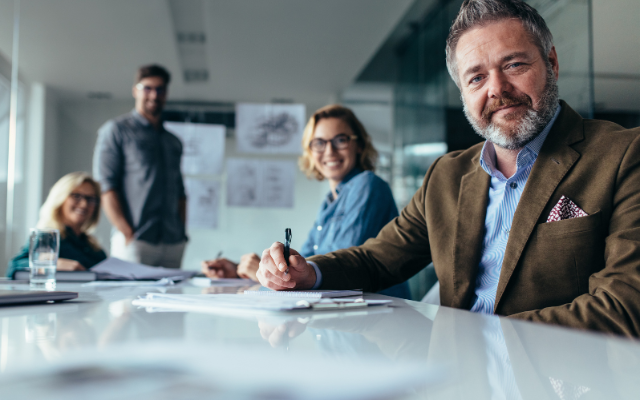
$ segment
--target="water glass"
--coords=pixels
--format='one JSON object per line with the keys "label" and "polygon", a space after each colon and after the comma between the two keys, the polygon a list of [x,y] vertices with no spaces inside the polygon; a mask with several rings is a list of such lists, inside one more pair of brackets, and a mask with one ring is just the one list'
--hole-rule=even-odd
{"label": "water glass", "polygon": [[56,281],[55,277],[60,243],[60,232],[56,229],[31,229],[29,241],[30,288],[35,289],[52,290],[56,288]]}

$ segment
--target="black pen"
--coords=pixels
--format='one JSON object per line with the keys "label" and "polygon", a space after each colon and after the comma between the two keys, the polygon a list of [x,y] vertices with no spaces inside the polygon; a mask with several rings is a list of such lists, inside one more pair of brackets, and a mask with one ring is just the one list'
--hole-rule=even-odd
{"label": "black pen", "polygon": [[[290,228],[286,228],[285,231],[284,253],[284,255],[287,266],[289,265],[290,249],[292,235],[291,230]],[[285,275],[289,273],[289,269],[288,266],[284,273]]]}

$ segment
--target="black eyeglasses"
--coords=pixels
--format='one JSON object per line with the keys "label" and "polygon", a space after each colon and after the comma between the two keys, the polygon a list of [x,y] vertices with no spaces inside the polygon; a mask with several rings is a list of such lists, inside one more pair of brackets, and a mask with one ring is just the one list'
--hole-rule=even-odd
{"label": "black eyeglasses", "polygon": [[146,94],[148,95],[149,94],[153,91],[155,91],[158,96],[162,96],[166,94],[167,90],[166,86],[160,86],[156,87],[146,86],[139,82],[136,86],[137,89],[142,91]]}
{"label": "black eyeglasses", "polygon": [[327,143],[331,142],[332,147],[337,150],[343,150],[349,147],[350,141],[359,138],[355,135],[339,134],[332,139],[327,141],[323,139],[318,138],[311,140],[309,147],[312,151],[320,153],[325,151]]}
{"label": "black eyeglasses", "polygon": [[87,203],[87,205],[94,205],[98,204],[99,200],[99,198],[93,196],[89,196],[78,193],[71,193],[70,196],[76,203],[79,203],[83,198]]}

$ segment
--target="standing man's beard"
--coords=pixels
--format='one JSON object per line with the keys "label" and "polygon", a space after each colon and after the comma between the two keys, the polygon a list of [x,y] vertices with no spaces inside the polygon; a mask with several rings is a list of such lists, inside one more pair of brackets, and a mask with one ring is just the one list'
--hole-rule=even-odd
{"label": "standing man's beard", "polygon": [[[525,94],[521,96],[514,96],[504,93],[503,97],[488,104],[482,113],[481,119],[477,119],[471,115],[463,98],[464,112],[466,117],[476,132],[485,139],[504,149],[513,150],[520,149],[537,137],[553,117],[558,105],[558,89],[554,74],[548,62],[546,84],[538,104],[537,110],[534,110],[531,98]],[[491,122],[491,117],[498,107],[522,104],[528,108],[517,126],[507,132],[501,127]]]}
{"label": "standing man's beard", "polygon": [[146,113],[149,115],[154,116],[154,117],[160,115],[162,112],[162,105],[158,103],[155,104],[155,107],[150,107],[146,105],[145,106],[144,108]]}

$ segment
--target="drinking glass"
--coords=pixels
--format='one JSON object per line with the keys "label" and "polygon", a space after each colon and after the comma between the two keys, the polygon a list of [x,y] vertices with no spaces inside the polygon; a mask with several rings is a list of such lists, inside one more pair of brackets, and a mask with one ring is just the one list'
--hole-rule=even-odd
{"label": "drinking glass", "polygon": [[56,281],[55,277],[60,243],[60,232],[56,229],[31,229],[29,241],[30,286],[31,288],[36,289],[53,290],[56,286]]}

